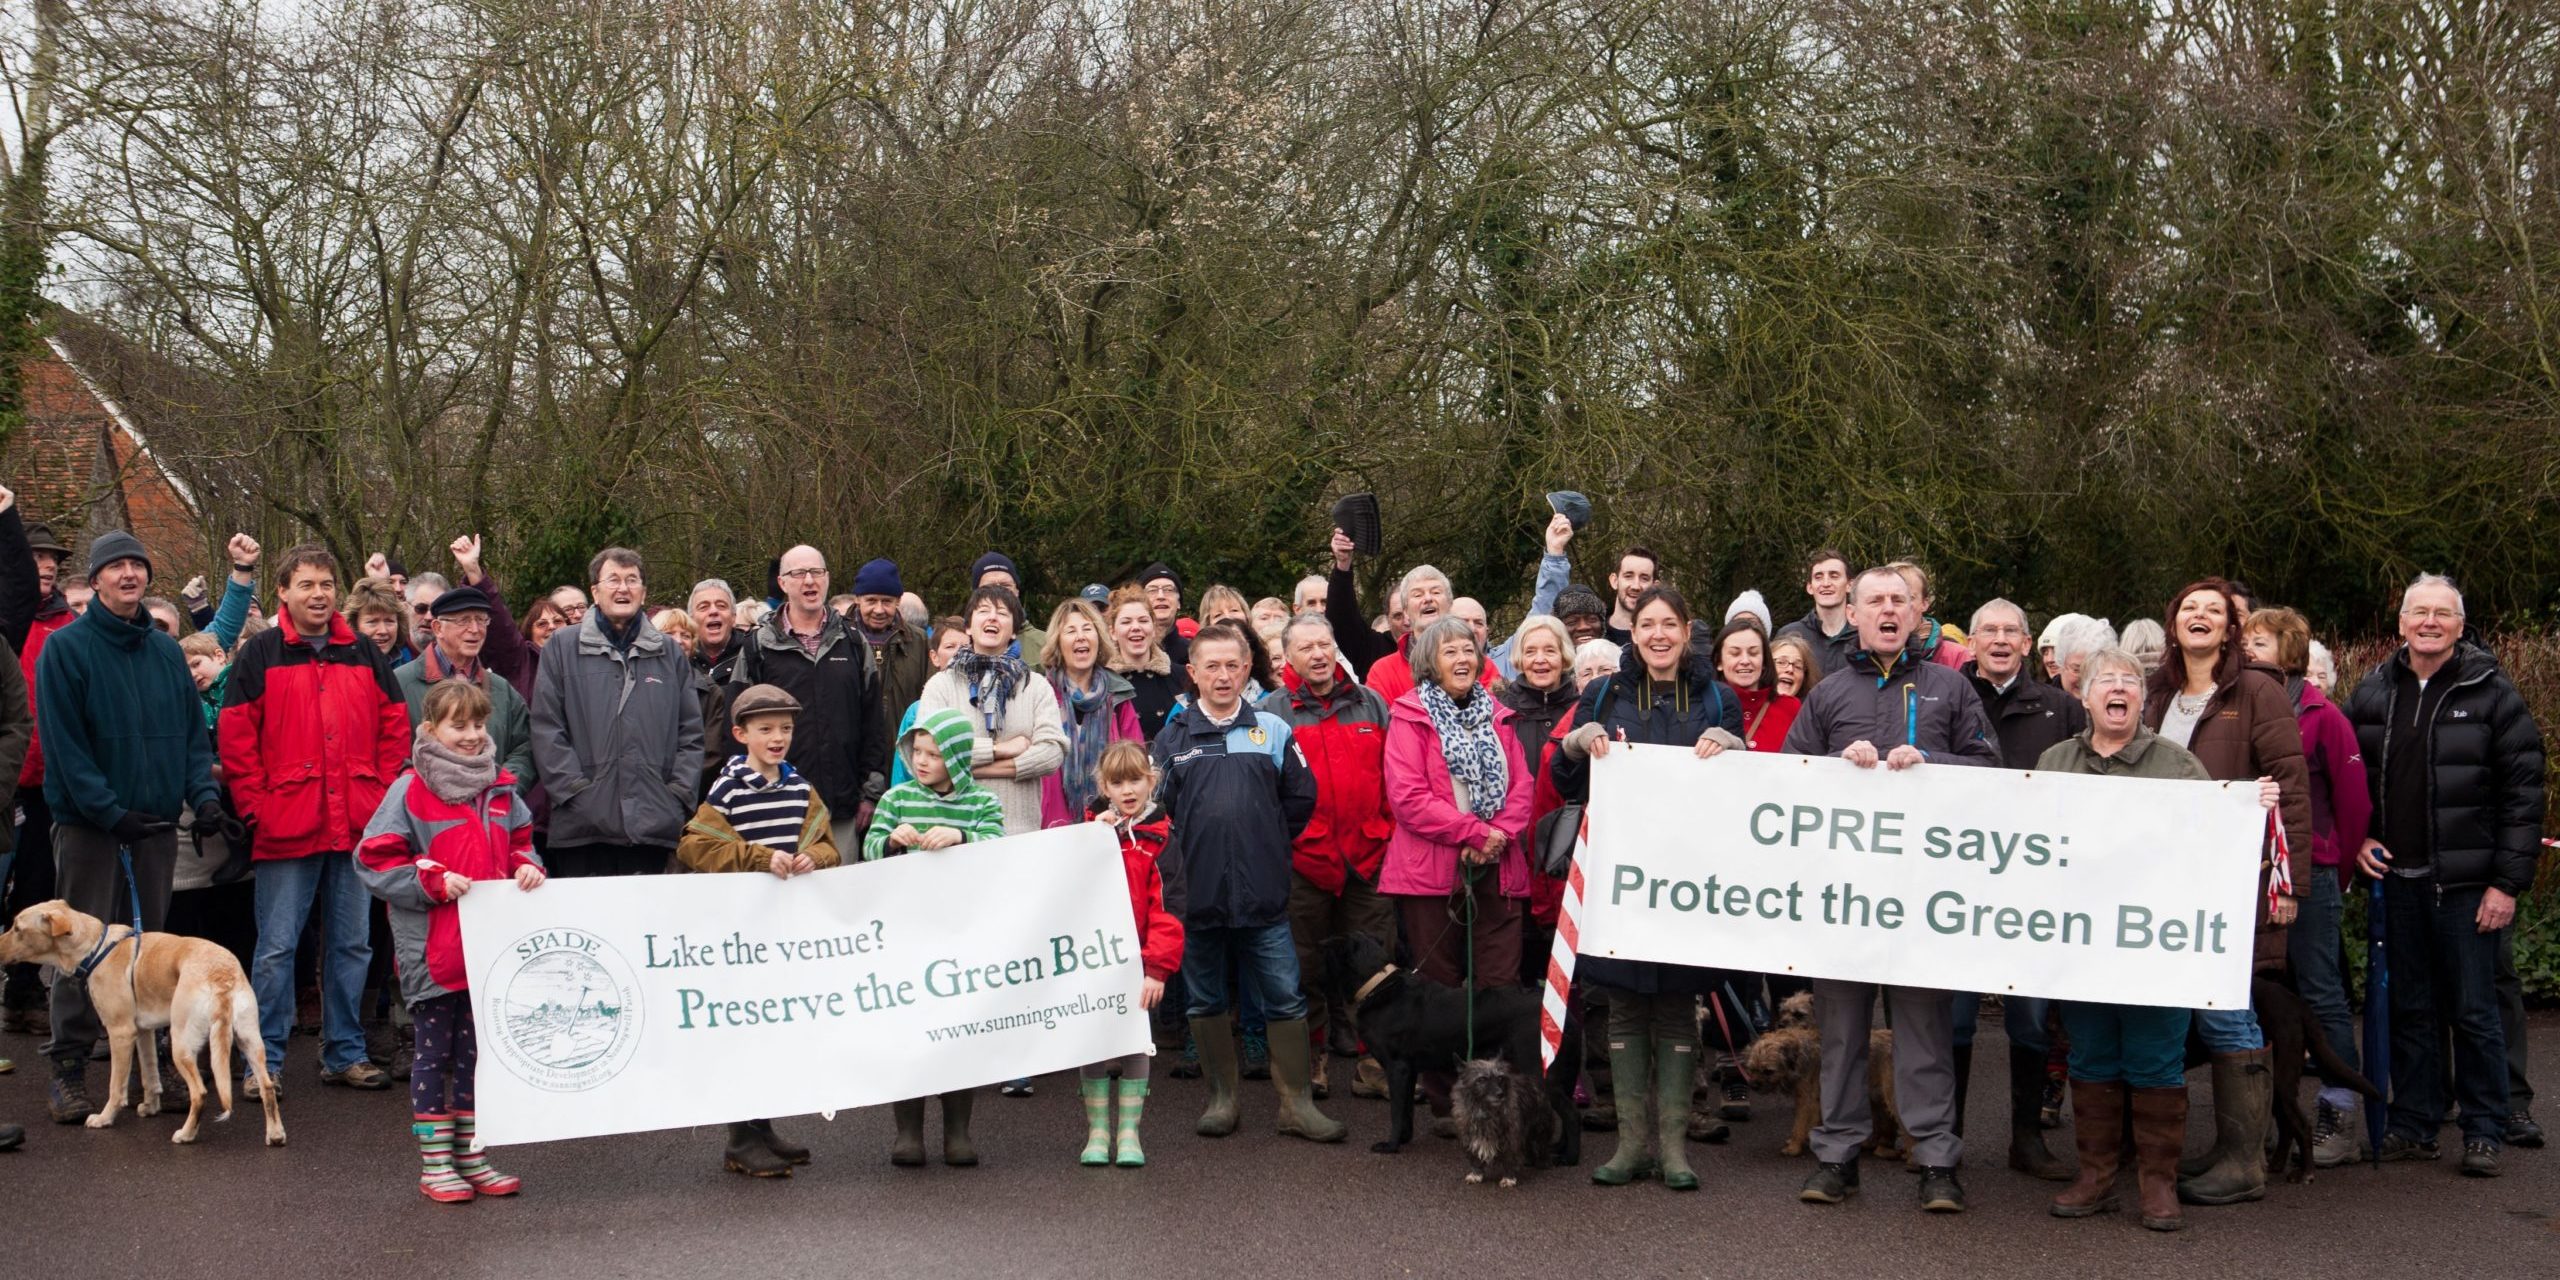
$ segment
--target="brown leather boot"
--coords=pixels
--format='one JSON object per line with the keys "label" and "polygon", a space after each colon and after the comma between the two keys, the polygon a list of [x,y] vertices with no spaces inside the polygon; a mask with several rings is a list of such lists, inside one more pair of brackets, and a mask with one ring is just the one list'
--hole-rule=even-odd
{"label": "brown leather boot", "polygon": [[2070,1088],[2078,1163],[2077,1181],[2050,1202],[2049,1211],[2055,1217],[2076,1218],[2117,1210],[2115,1181],[2122,1157],[2122,1139],[2126,1108],[2126,1087],[2121,1081],[2099,1082],[2072,1079]]}
{"label": "brown leather boot", "polygon": [[2177,1190],[2177,1167],[2188,1118],[2188,1093],[2183,1085],[2174,1087],[2139,1089],[2131,1091],[2132,1126],[2142,1225],[2156,1231],[2178,1231],[2185,1226]]}

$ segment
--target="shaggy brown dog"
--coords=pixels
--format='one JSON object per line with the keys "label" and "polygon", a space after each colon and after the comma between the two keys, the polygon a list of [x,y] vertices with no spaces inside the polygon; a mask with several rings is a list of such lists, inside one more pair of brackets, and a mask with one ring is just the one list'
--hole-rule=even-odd
{"label": "shaggy brown dog", "polygon": [[[1754,1090],[1774,1094],[1792,1093],[1796,1102],[1790,1135],[1781,1153],[1796,1156],[1806,1151],[1807,1135],[1820,1119],[1821,1042],[1813,1017],[1811,992],[1800,992],[1781,1003],[1776,1023],[1751,1042],[1740,1059],[1744,1076]],[[1901,1128],[1893,1096],[1893,1032],[1879,1028],[1870,1033],[1867,1079],[1875,1131],[1865,1150],[1874,1155],[1902,1158],[1907,1154],[1900,1144]]]}

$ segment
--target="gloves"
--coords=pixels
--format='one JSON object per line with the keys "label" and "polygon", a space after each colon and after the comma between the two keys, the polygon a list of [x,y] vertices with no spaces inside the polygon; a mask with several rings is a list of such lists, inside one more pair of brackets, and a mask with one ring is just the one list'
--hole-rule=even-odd
{"label": "gloves", "polygon": [[176,829],[175,822],[129,810],[112,826],[112,833],[120,843],[131,846],[156,836],[172,832]]}

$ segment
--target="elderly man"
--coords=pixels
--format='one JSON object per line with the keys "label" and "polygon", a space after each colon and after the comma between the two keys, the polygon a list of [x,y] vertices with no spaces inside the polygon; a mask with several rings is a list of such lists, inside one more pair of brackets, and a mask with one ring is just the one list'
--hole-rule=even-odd
{"label": "elderly man", "polygon": [[431,620],[433,604],[442,593],[451,589],[451,582],[439,573],[427,572],[411,576],[400,590],[410,609],[409,641],[414,651],[422,652],[432,644]]}
{"label": "elderly man", "polygon": [[693,665],[716,686],[725,686],[733,675],[738,656],[743,648],[743,634],[737,625],[735,592],[725,580],[714,578],[696,583],[688,596],[687,611],[701,636],[692,656]]}
{"label": "elderly man", "polygon": [[[788,754],[789,763],[810,783],[832,815],[838,848],[856,848],[870,808],[887,786],[889,746],[878,672],[871,647],[855,635],[844,617],[827,608],[829,572],[823,555],[813,547],[801,545],[786,551],[779,562],[784,604],[749,634],[728,688],[731,700],[751,686],[770,683],[792,696],[800,707]],[[724,725],[715,732],[716,751],[725,756],[740,751]]]}
{"label": "elderly man", "polygon": [[[1319,973],[1319,949],[1325,938],[1348,933],[1367,934],[1391,949],[1397,932],[1393,905],[1377,891],[1377,883],[1392,823],[1386,801],[1382,759],[1390,713],[1379,694],[1347,679],[1337,665],[1332,627],[1316,614],[1301,613],[1288,622],[1281,636],[1287,671],[1282,688],[1265,696],[1259,710],[1284,718],[1317,783],[1315,816],[1293,839],[1287,917],[1302,974]],[[1329,1002],[1322,983],[1305,983],[1309,1022],[1319,1043],[1330,1041]],[[1384,1077],[1375,1059],[1362,1058],[1355,1093],[1383,1097]]]}
{"label": "elderly man", "polygon": [[2361,681],[2344,708],[2358,735],[2373,801],[2375,833],[2360,847],[2358,868],[2382,882],[2391,998],[2391,1107],[2378,1161],[2437,1159],[2436,1133],[2445,1112],[2444,1041],[2450,1027],[2465,1175],[2493,1178],[2513,1118],[2506,1038],[2496,987],[2498,956],[2515,919],[2515,902],[2535,881],[2544,806],[2545,756],[2542,735],[2512,680],[2486,648],[2465,642],[2465,601],[2450,579],[2425,573],[2405,589],[2398,617],[2402,647]]}
{"label": "elderly man", "polygon": [[1806,615],[1780,629],[1776,635],[1781,638],[1792,635],[1802,638],[1812,649],[1825,674],[1843,669],[1858,646],[1858,635],[1847,619],[1847,598],[1851,568],[1844,553],[1826,546],[1807,556],[1805,591],[1813,605]]}
{"label": "elderly man", "polygon": [[540,653],[531,716],[534,765],[552,804],[546,860],[551,875],[563,877],[651,874],[664,869],[697,802],[703,770],[704,727],[691,667],[681,649],[649,623],[642,559],[635,550],[609,546],[590,560],[596,603],[580,623],[557,630]]}
{"label": "elderly man", "polygon": [[[1969,679],[1906,649],[1920,618],[1913,591],[1901,573],[1876,567],[1854,579],[1849,610],[1861,646],[1848,666],[1823,680],[1807,697],[1782,749],[1795,754],[1840,756],[1859,768],[1905,769],[1956,765],[1997,766],[2000,761],[1991,724]],[[1894,1088],[1901,1124],[1912,1139],[1922,1209],[1933,1212],[1962,1212],[1966,1201],[1956,1174],[1963,1148],[1956,1126],[1952,995],[1941,990],[1887,985],[1882,989],[1895,1033]],[[1814,979],[1822,1048],[1821,1123],[1810,1135],[1818,1166],[1799,1193],[1806,1202],[1838,1204],[1858,1188],[1857,1152],[1873,1133],[1867,1086],[1867,1051],[1878,984]]]}
{"label": "elderly man", "polygon": [[590,602],[587,593],[575,585],[563,585],[554,589],[549,595],[550,601],[562,610],[567,625],[573,627],[583,622],[590,608]]}
{"label": "elderly man", "polygon": [[903,611],[904,590],[896,562],[886,559],[875,559],[858,568],[854,585],[854,630],[870,648],[878,673],[884,724],[896,724],[915,701],[935,670],[931,658],[931,645],[922,629],[908,622]]}
{"label": "elderly man", "polygon": [[479,685],[491,699],[492,711],[487,727],[498,763],[516,777],[519,790],[529,791],[536,782],[532,758],[529,708],[510,682],[487,665],[485,654],[493,619],[493,599],[475,586],[465,585],[438,592],[431,605],[428,640],[416,659],[393,669],[412,729],[422,723],[427,690],[445,679],[459,679]]}
{"label": "elderly man", "polygon": [[[95,539],[88,554],[95,606],[50,636],[36,665],[35,700],[39,736],[46,746],[45,794],[54,819],[57,894],[77,909],[108,921],[125,920],[133,911],[119,891],[120,849],[129,853],[144,930],[161,930],[172,890],[177,850],[176,818],[190,804],[203,823],[223,814],[202,706],[176,641],[157,630],[142,607],[153,569],[143,545],[129,533],[114,530]],[[51,993],[51,1041],[44,1050],[55,1068],[47,1109],[57,1123],[80,1123],[94,1110],[85,1091],[85,1065],[101,1029],[82,980],[68,972],[56,974]]]}
{"label": "elderly man", "polygon": [[[1994,599],[1976,609],[1968,626],[1974,657],[1959,670],[1970,679],[1998,738],[2001,765],[2016,770],[2033,770],[2046,750],[2083,732],[2090,725],[2087,709],[2057,686],[2037,679],[2030,672],[2033,638],[2023,609],[2006,599]],[[2051,1039],[2047,1025],[2053,1002],[2010,993],[2003,1000],[2004,1023],[2009,1043],[2010,1168],[2042,1179],[2067,1182],[2073,1175],[2073,1164],[2052,1154],[2046,1145],[2040,1120]],[[1964,992],[1955,999],[1957,1128],[1962,1135],[1980,996]]]}
{"label": "elderly man", "polygon": [[390,1076],[368,1060],[358,1007],[372,957],[369,927],[370,899],[352,858],[366,826],[410,755],[411,719],[389,660],[338,613],[338,562],[324,547],[306,544],[283,553],[276,574],[282,608],[277,625],[242,643],[229,668],[217,735],[224,776],[251,836],[258,938],[251,969],[270,1077],[281,1072],[293,1022],[297,942],[315,914],[321,923],[322,1082],[370,1090],[388,1088]]}
{"label": "elderly man", "polygon": [[1322,575],[1308,575],[1297,582],[1293,589],[1291,611],[1293,617],[1309,613],[1321,615],[1325,610],[1329,587],[1327,579]]}
{"label": "elderly man", "polygon": [[[1401,604],[1404,625],[1400,634],[1381,634],[1369,629],[1351,567],[1354,545],[1346,531],[1336,527],[1332,536],[1333,567],[1328,582],[1326,617],[1335,634],[1336,646],[1362,671],[1365,682],[1390,704],[1416,687],[1405,654],[1406,640],[1450,612],[1455,600],[1446,574],[1429,564],[1414,567],[1399,581],[1389,610]],[[1488,667],[1484,675],[1489,683],[1493,674]]]}

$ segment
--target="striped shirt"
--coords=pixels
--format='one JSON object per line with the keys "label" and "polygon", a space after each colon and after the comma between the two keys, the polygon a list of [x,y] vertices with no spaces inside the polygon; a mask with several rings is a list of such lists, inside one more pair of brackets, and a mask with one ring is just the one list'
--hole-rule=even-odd
{"label": "striped shirt", "polygon": [[808,816],[811,788],[801,774],[786,762],[781,765],[778,777],[768,782],[745,756],[729,759],[705,797],[746,843],[786,854],[798,853],[799,838]]}

